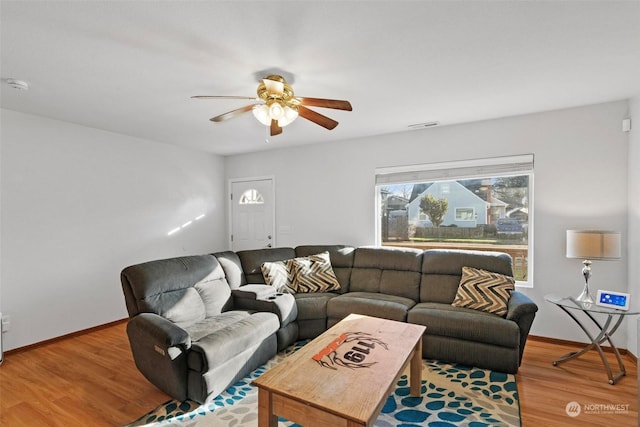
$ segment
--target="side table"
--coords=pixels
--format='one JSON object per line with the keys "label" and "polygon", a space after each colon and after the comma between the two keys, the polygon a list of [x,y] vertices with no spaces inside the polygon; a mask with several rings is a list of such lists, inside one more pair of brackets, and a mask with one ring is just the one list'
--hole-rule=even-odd
{"label": "side table", "polygon": [[[590,350],[595,348],[598,352],[606,369],[609,380],[609,384],[614,385],[621,377],[626,375],[626,371],[620,354],[610,337],[617,331],[625,316],[640,314],[640,312],[634,312],[608,308],[592,304],[579,302],[571,297],[565,297],[554,294],[549,294],[544,297],[546,301],[556,305],[571,317],[580,327],[589,338],[591,343],[579,351],[569,353],[556,360],[552,361],[554,366],[567,361],[578,357]],[[601,346],[607,340],[616,357],[619,367],[619,372],[614,374]],[[594,336],[578,318],[572,311],[583,312],[597,327],[599,331],[598,336]],[[606,321],[602,324],[593,317],[593,314],[603,314],[607,316]]]}

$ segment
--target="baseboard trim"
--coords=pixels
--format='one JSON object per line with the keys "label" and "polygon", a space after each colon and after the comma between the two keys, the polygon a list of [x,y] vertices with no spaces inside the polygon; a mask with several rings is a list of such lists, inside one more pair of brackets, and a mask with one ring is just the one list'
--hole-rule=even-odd
{"label": "baseboard trim", "polygon": [[[532,335],[529,335],[527,339],[529,340],[547,343],[551,344],[568,346],[573,347],[582,348],[589,343],[580,342],[555,338]],[[618,348],[619,353],[624,357],[636,364],[638,361],[637,357],[626,349]],[[614,353],[612,348],[608,346],[601,346],[603,351],[609,353]]]}
{"label": "baseboard trim", "polygon": [[80,336],[96,331],[104,329],[118,325],[124,323],[126,323],[128,319],[121,319],[115,321],[93,327],[74,332],[53,338],[49,339],[25,346],[5,351],[4,354],[6,356],[13,354],[19,353],[30,350],[67,339],[76,337]]}

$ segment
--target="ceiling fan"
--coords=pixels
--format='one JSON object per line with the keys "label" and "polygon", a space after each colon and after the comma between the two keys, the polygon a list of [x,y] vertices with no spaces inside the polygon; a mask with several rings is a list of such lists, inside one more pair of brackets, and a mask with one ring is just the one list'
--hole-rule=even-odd
{"label": "ceiling fan", "polygon": [[329,130],[333,129],[338,125],[337,121],[312,110],[306,107],[318,107],[352,111],[352,106],[348,101],[317,98],[296,97],[291,86],[279,75],[270,75],[262,79],[257,88],[257,97],[233,96],[191,96],[195,99],[249,99],[257,102],[222,114],[209,119],[214,122],[221,122],[235,117],[243,113],[252,111],[257,120],[266,126],[270,126],[270,136],[282,134],[282,128],[291,123],[299,116],[311,121]]}

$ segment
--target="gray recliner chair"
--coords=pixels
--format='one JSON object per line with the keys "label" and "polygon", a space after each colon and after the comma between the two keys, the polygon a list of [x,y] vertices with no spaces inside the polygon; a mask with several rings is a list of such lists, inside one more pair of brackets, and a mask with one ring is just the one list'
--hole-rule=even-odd
{"label": "gray recliner chair", "polygon": [[182,401],[189,399],[202,403],[211,400],[232,384],[274,356],[279,348],[275,332],[295,320],[297,310],[293,296],[286,294],[276,294],[274,288],[264,285],[244,286],[240,289],[232,289],[227,281],[224,269],[214,255],[201,255],[153,261],[127,267],[121,272],[121,282],[129,317],[127,332],[136,366],[148,380],[173,398]]}

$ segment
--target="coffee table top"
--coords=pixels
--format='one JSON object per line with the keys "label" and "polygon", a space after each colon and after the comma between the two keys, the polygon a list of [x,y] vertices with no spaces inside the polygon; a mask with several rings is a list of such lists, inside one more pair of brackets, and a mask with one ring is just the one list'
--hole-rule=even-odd
{"label": "coffee table top", "polygon": [[347,317],[255,380],[253,384],[259,387],[299,401],[346,418],[361,422],[366,421],[381,403],[385,401],[390,388],[411,356],[414,349],[425,331],[424,326],[360,315],[351,314]]}

